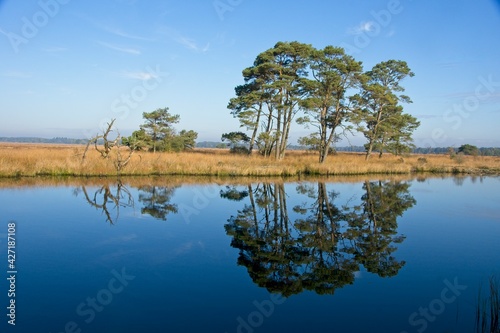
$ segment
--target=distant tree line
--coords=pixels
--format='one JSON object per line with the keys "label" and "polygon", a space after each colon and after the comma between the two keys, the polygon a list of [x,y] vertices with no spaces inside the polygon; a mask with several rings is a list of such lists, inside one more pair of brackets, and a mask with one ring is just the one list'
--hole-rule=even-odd
{"label": "distant tree line", "polygon": [[413,153],[420,154],[453,154],[453,153],[457,154],[461,153],[465,155],[482,156],[500,156],[500,148],[496,147],[483,147],[479,148],[475,146],[469,144],[465,144],[457,148],[453,147],[437,147],[417,148],[413,149]]}
{"label": "distant tree line", "polygon": [[413,147],[411,134],[419,125],[417,119],[403,112],[403,103],[411,103],[410,97],[401,94],[405,90],[400,84],[405,78],[415,76],[405,61],[390,60],[376,64],[370,71],[364,71],[361,63],[345,53],[343,48],[329,46],[319,50],[310,45],[297,42],[278,42],[274,47],[259,54],[256,58],[253,65],[243,70],[244,84],[235,87],[236,96],[230,100],[228,106],[233,116],[239,120],[241,126],[249,130],[248,153],[256,146],[262,155],[282,159],[285,155],[293,121],[316,130],[310,136],[300,139],[299,144],[313,147],[319,151],[319,162],[323,163],[335,142],[345,133],[356,131],[363,134],[367,141],[365,145],[366,159],[374,151],[378,151],[380,157],[385,150],[397,154],[411,151]]}
{"label": "distant tree line", "polygon": [[200,141],[202,142],[197,142],[196,145],[197,148],[227,148],[227,146],[226,144],[222,142],[210,141]]}
{"label": "distant tree line", "polygon": [[483,148],[478,148],[479,151],[481,156],[500,156],[500,148],[488,147],[481,147]]}
{"label": "distant tree line", "polygon": [[[451,151],[457,154],[461,152],[465,155],[475,151],[475,149],[465,149],[465,153],[463,149],[452,147],[417,147],[412,150],[411,153],[418,154],[450,154]],[[500,148],[496,147],[477,147],[477,156],[500,156]],[[222,142],[208,141],[205,141],[196,143],[196,147],[201,148],[227,148],[232,146]],[[341,152],[356,152],[360,153],[366,151],[364,146],[337,146],[333,147],[334,151]],[[306,150],[312,147],[301,145],[289,145],[288,148],[290,150]],[[462,145],[465,147],[468,145]]]}
{"label": "distant tree line", "polygon": [[74,139],[63,137],[56,137],[51,139],[35,137],[0,137],[0,142],[6,142],[29,143],[36,143],[59,144],[85,144],[89,141],[86,139]]}
{"label": "distant tree line", "polygon": [[[453,147],[419,147],[412,149],[411,153],[420,154],[449,154],[453,152],[457,154],[462,153],[465,155],[490,156],[500,156],[500,147],[480,147],[466,148],[471,145],[461,145],[462,149]],[[67,144],[88,144],[88,139],[77,139],[62,137],[56,137],[51,139],[35,137],[0,137],[0,142],[25,143]],[[194,131],[183,131],[181,137],[185,138],[181,142],[186,142],[189,144],[180,147],[191,149],[191,147],[204,148],[226,148],[231,145],[223,142],[207,141],[197,142],[192,146],[194,139]],[[363,146],[340,146],[338,147],[333,147],[333,151],[344,152],[366,152],[366,148]],[[300,145],[288,145],[287,149],[292,150],[305,150],[311,148],[310,146]],[[101,138],[96,143],[101,144],[105,143]],[[123,141],[128,142],[129,138],[124,138]],[[193,133],[187,136],[186,133]]]}

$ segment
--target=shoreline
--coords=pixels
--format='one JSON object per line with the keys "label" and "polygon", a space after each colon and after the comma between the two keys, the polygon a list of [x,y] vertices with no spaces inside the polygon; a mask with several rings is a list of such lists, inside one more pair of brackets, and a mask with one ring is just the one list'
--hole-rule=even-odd
{"label": "shoreline", "polygon": [[138,177],[142,178],[159,177],[183,177],[206,178],[225,178],[229,179],[234,178],[284,178],[319,177],[331,178],[342,177],[373,176],[446,176],[462,175],[465,176],[469,175],[474,176],[500,176],[500,169],[496,170],[486,169],[459,169],[457,168],[450,171],[444,170],[434,170],[406,172],[393,172],[389,171],[352,173],[323,173],[299,172],[296,174],[291,174],[287,173],[277,174],[268,173],[264,174],[243,174],[233,173],[229,174],[219,173],[169,173],[118,173],[81,174],[73,173],[41,172],[33,174],[24,174],[20,173],[10,174],[1,174],[0,179],[42,178],[50,178],[54,177],[63,178],[87,179],[92,178],[96,179],[103,178],[121,178]]}

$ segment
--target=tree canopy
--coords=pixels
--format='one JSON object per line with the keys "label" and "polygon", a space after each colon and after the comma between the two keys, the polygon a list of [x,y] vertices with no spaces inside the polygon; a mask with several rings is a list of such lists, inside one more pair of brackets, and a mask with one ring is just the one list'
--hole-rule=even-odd
{"label": "tree canopy", "polygon": [[411,99],[407,95],[396,94],[405,90],[399,83],[405,78],[415,76],[405,61],[390,60],[375,65],[372,70],[366,73],[361,92],[353,98],[355,106],[352,120],[357,126],[357,130],[367,138],[366,151],[366,159],[371,155],[373,149],[377,149],[381,156],[384,150],[391,146],[394,153],[398,154],[411,148],[411,133],[419,126],[419,122],[412,116],[403,113],[403,106],[399,103],[411,103]]}
{"label": "tree canopy", "polygon": [[465,155],[471,155],[476,156],[480,155],[480,151],[478,147],[473,145],[468,144],[464,144],[458,148],[458,153],[462,153]]}
{"label": "tree canopy", "polygon": [[151,112],[144,112],[143,116],[145,123],[141,125],[139,130],[134,131],[130,137],[121,139],[124,144],[137,150],[149,150],[153,152],[160,151],[180,151],[194,149],[198,133],[192,130],[181,130],[178,134],[173,126],[180,121],[180,116],[170,114],[168,108],[161,108]]}

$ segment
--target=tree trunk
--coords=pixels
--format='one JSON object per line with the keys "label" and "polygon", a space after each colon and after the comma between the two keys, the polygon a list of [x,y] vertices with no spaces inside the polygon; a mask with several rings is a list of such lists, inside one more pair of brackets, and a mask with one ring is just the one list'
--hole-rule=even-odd
{"label": "tree trunk", "polygon": [[253,189],[251,184],[249,184],[248,187],[248,191],[252,209],[252,213],[255,227],[255,236],[258,237],[259,229],[258,219],[257,218],[256,207],[253,195]]}
{"label": "tree trunk", "polygon": [[[366,193],[366,197],[367,209],[369,217],[370,220],[373,221],[374,225],[374,230],[376,229],[377,223],[377,217],[375,211],[375,201],[373,197],[371,189],[371,185],[369,181],[365,181]],[[381,182],[379,182],[379,187],[381,184]]]}
{"label": "tree trunk", "polygon": [[269,139],[270,139],[271,127],[272,129],[273,112],[272,108],[268,107],[269,113],[267,121],[266,132],[266,133],[268,137],[265,143],[264,148],[264,155],[266,158],[271,156],[273,144],[272,143]]}
{"label": "tree trunk", "polygon": [[379,158],[382,158],[384,147],[387,139],[386,134],[385,132],[384,135],[382,137],[381,144],[380,142]]}
{"label": "tree trunk", "polygon": [[280,160],[284,158],[288,140],[289,134],[292,118],[292,108],[284,113],[285,115],[283,122],[283,131],[280,144],[280,151],[279,158]]}
{"label": "tree trunk", "polygon": [[322,122],[324,125],[322,123],[322,129],[324,128],[325,134],[325,138],[324,151],[322,156],[320,156],[320,163],[324,163],[325,160],[329,153],[329,149],[335,137],[335,131],[337,126],[341,123],[342,119],[340,106],[337,102],[336,109],[334,119],[332,123],[330,124],[332,127],[327,140],[326,137],[326,133],[328,128],[327,117],[327,110],[325,107],[324,116],[324,121],[322,118]]}
{"label": "tree trunk", "polygon": [[327,108],[323,107],[321,111],[320,120],[320,137],[319,158],[319,163],[323,163],[325,160],[328,152],[327,135],[327,122],[326,118],[327,114]]}
{"label": "tree trunk", "polygon": [[378,111],[377,114],[376,122],[373,129],[370,134],[369,143],[369,147],[368,147],[366,155],[365,160],[369,160],[368,159],[372,152],[374,143],[377,138],[378,132],[378,127],[381,121],[382,112],[382,108],[384,107],[381,106]]}
{"label": "tree trunk", "polygon": [[277,125],[277,129],[275,141],[276,148],[275,153],[275,159],[277,160],[279,159],[280,151],[280,146],[281,148],[280,142],[281,132],[282,110],[278,110]]}
{"label": "tree trunk", "polygon": [[249,149],[249,155],[253,154],[252,153],[253,148],[256,136],[258,131],[258,127],[260,122],[260,118],[262,110],[262,103],[260,103],[259,108],[256,119],[255,124],[250,142]]}
{"label": "tree trunk", "polygon": [[369,139],[369,141],[365,157],[365,160],[368,160],[371,154],[373,147],[373,143],[372,139]]}
{"label": "tree trunk", "polygon": [[320,162],[323,163],[326,158],[327,157],[329,153],[329,149],[331,145],[332,144],[335,137],[335,132],[336,126],[334,126],[331,130],[329,137],[327,141],[326,148],[324,155],[324,160]]}

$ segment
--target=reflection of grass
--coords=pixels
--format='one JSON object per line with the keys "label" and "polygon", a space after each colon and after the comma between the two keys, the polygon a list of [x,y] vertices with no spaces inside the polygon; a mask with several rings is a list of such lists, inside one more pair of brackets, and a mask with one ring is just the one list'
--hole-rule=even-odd
{"label": "reflection of grass", "polygon": [[[192,152],[180,153],[150,153],[142,152],[135,154],[127,167],[123,170],[122,175],[186,175],[209,176],[294,176],[317,175],[351,175],[374,174],[408,174],[420,172],[443,173],[500,173],[500,158],[464,156],[464,161],[460,164],[445,155],[426,155],[424,164],[421,155],[412,155],[403,159],[387,153],[380,159],[376,156],[365,162],[363,154],[346,153],[330,156],[324,164],[319,164],[317,154],[303,151],[289,151],[283,161],[277,161],[256,155],[250,156],[232,155],[226,150],[199,149]],[[0,147],[0,177],[49,175],[54,176],[98,176],[117,175],[112,162],[101,158],[97,152],[91,150],[83,164],[81,158],[85,146],[51,145],[23,144],[2,143]]]}
{"label": "reflection of grass", "polygon": [[[114,176],[106,177],[22,177],[0,177],[0,189],[6,188],[10,189],[24,187],[52,187],[56,186],[69,187],[89,186],[100,187],[104,185],[115,186],[119,178],[124,185],[136,188],[146,186],[167,186],[216,185],[222,186],[233,185],[238,185],[245,186],[256,182],[256,177],[241,177],[191,176],[167,176],[134,176],[118,177]],[[279,183],[303,181],[314,182],[332,182],[332,177],[314,176],[308,177],[265,177],[266,182]],[[377,175],[375,180],[406,181],[417,179],[422,180],[422,178],[408,175],[389,175],[383,176]],[[346,183],[357,183],[366,181],[367,177],[363,175],[357,176],[338,176],[333,179],[337,182]]]}
{"label": "reflection of grass", "polygon": [[478,303],[476,311],[476,332],[481,333],[500,333],[500,324],[499,320],[500,314],[500,309],[499,288],[500,286],[499,279],[491,276],[489,283],[489,296],[485,297],[482,295],[481,288],[478,296]]}

